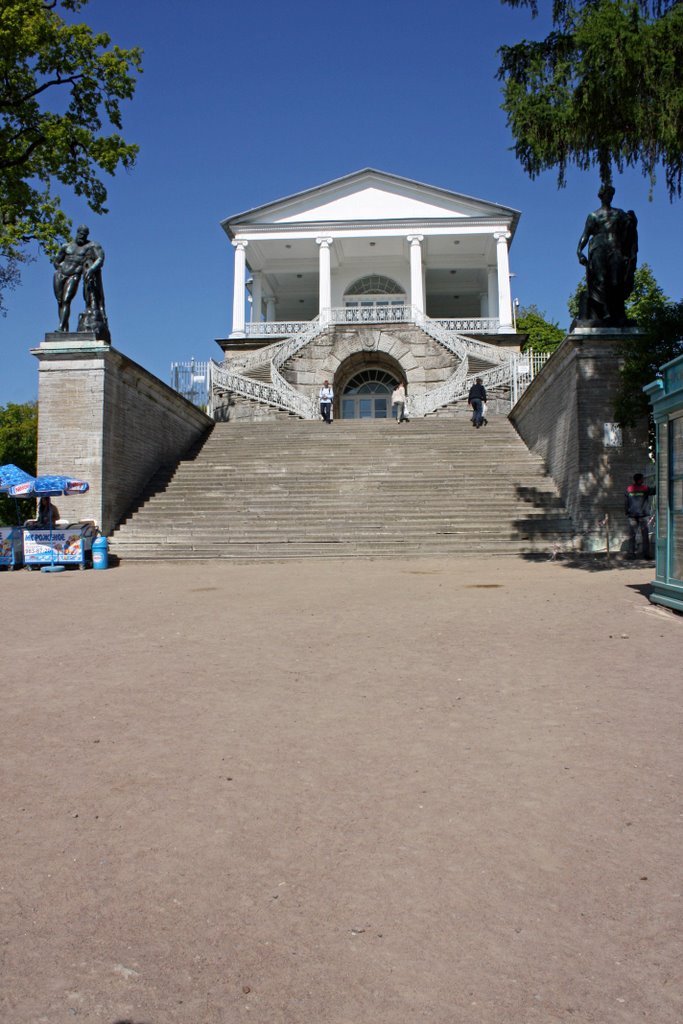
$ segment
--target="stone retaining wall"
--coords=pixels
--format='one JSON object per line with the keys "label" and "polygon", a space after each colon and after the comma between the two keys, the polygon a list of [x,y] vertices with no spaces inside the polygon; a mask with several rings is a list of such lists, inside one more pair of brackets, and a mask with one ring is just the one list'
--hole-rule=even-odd
{"label": "stone retaining wall", "polygon": [[33,353],[39,360],[39,421],[38,472],[60,472],[88,480],[91,488],[85,495],[55,500],[62,519],[93,519],[104,533],[108,535],[139,497],[141,490],[162,464],[176,462],[212,425],[212,420],[162,381],[109,345],[83,334],[49,334]]}
{"label": "stone retaining wall", "polygon": [[603,550],[605,546],[605,515],[609,516],[610,547],[620,547],[626,539],[627,529],[623,506],[623,494],[634,473],[647,470],[647,425],[623,432],[620,446],[609,444],[607,427],[614,422],[613,406],[618,383],[619,363],[618,346],[625,330],[582,328],[570,333],[532,382],[511,411],[510,419],[529,448],[542,457],[574,521],[578,545],[587,550]]}

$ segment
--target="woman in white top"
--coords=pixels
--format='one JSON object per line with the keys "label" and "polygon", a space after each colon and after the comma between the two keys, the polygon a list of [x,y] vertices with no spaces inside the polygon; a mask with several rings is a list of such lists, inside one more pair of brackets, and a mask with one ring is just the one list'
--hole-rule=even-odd
{"label": "woman in white top", "polygon": [[401,423],[408,419],[405,414],[406,394],[405,386],[403,381],[399,381],[392,394],[392,406],[397,406],[396,417],[397,423]]}

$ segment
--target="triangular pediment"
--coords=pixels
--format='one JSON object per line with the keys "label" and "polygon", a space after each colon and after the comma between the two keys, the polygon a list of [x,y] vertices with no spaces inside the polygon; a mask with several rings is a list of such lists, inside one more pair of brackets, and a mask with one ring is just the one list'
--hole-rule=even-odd
{"label": "triangular pediment", "polygon": [[376,170],[366,169],[226,219],[223,223],[225,228],[261,224],[296,225],[372,221],[433,221],[465,218],[518,220],[518,211],[492,203]]}

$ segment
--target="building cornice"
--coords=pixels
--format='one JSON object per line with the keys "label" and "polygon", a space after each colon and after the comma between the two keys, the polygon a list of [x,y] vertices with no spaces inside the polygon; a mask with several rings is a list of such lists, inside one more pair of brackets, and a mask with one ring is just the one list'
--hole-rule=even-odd
{"label": "building cornice", "polygon": [[249,223],[230,225],[224,222],[223,227],[231,239],[274,234],[288,234],[300,237],[310,237],[328,234],[338,237],[352,232],[357,233],[403,232],[410,233],[430,232],[447,233],[461,233],[463,229],[482,228],[491,232],[505,230],[509,230],[514,234],[515,222],[502,217],[467,217],[395,220],[317,221],[272,223]]}

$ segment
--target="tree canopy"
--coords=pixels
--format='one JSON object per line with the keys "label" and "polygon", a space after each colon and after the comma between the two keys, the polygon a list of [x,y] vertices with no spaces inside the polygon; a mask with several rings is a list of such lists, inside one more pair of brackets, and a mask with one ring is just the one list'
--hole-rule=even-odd
{"label": "tree canopy", "polygon": [[660,367],[683,353],[683,301],[675,302],[665,295],[647,264],[643,264],[635,273],[634,290],[626,304],[627,315],[636,322],[642,333],[632,337],[625,337],[620,344],[621,366],[618,389],[615,401],[615,418],[622,426],[632,426],[639,420],[651,416],[649,400],[642,390],[645,385],[650,383],[657,377]]}
{"label": "tree canopy", "polygon": [[[611,182],[613,168],[638,167],[653,185],[658,167],[663,168],[669,197],[681,196],[683,181],[683,0],[552,0],[553,30],[542,41],[526,41],[499,48],[500,64],[498,76],[503,83],[504,107],[514,139],[516,156],[531,178],[548,169],[558,168],[558,186],[564,186],[568,168],[573,165],[583,171],[598,166],[602,182]],[[500,0],[512,7],[528,7],[535,17],[538,13],[538,0]]]}
{"label": "tree canopy", "polygon": [[[18,404],[12,403],[0,407],[0,465],[11,463],[16,465],[33,475],[36,471],[37,453],[38,409],[36,401]],[[27,500],[17,503],[5,494],[0,494],[0,523],[11,525],[28,517],[33,513],[34,502]]]}
{"label": "tree canopy", "polygon": [[139,148],[122,138],[121,102],[132,98],[141,68],[141,51],[137,48],[126,50],[112,44],[107,33],[95,34],[87,24],[67,23],[59,12],[78,12],[89,0],[1,0],[0,19],[0,302],[3,286],[12,287],[18,280],[19,264],[26,261],[32,241],[51,257],[69,235],[70,223],[61,208],[58,190],[62,185],[84,199],[95,213],[106,213],[107,192],[100,173],[114,174],[119,167],[131,168]]}
{"label": "tree canopy", "polygon": [[565,333],[556,322],[549,321],[544,312],[540,311],[534,304],[527,307],[522,307],[517,315],[516,324],[518,333],[525,333],[529,335],[521,350],[525,351],[529,349],[541,352],[549,352],[554,351],[565,337]]}

